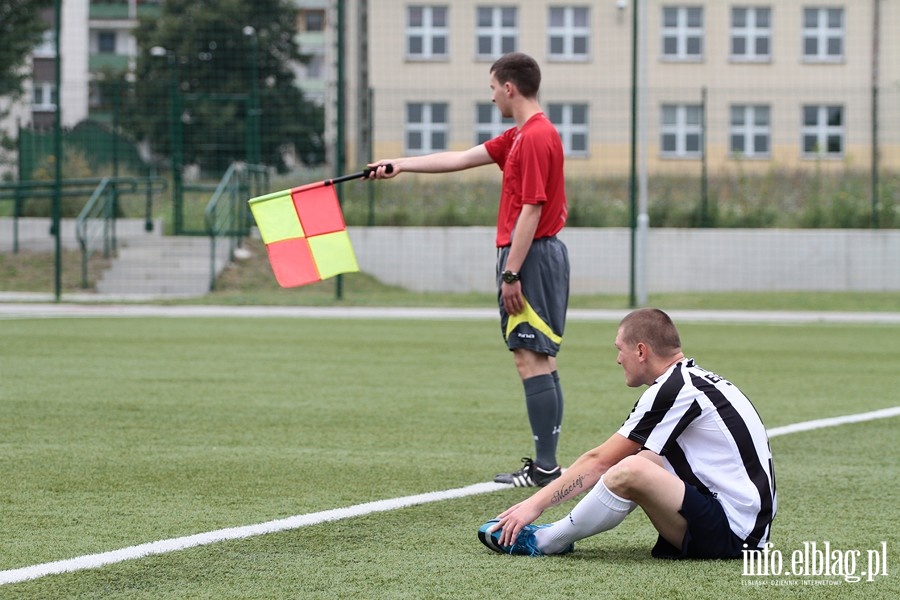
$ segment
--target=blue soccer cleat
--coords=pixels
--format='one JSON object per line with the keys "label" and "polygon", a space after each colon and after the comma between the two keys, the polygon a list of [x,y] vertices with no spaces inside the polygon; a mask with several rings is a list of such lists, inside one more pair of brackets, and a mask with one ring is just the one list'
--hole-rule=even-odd
{"label": "blue soccer cleat", "polygon": [[[487,531],[500,520],[492,519],[480,527],[478,531],[479,540],[488,548],[499,553],[532,556],[542,556],[546,555],[536,546],[535,532],[540,529],[552,526],[552,524],[536,525],[527,525],[518,534],[512,546],[504,546],[499,543],[499,539],[502,529],[491,532]],[[575,545],[571,544],[556,554],[565,554],[573,551]]]}

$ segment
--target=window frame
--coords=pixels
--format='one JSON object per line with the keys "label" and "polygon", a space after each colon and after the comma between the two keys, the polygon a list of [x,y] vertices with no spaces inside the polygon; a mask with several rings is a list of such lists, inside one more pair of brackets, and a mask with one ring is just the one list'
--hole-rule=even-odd
{"label": "window frame", "polygon": [[[590,104],[586,102],[553,102],[547,104],[547,116],[552,121],[560,136],[562,143],[565,157],[582,158],[589,158],[591,149],[590,140]],[[584,138],[584,150],[575,150],[572,143],[573,137],[581,134]],[[584,117],[584,123],[573,123],[573,113],[576,108],[583,109]],[[554,114],[558,109],[560,113],[558,117]]]}
{"label": "window frame", "polygon": [[[731,7],[729,37],[729,57],[732,62],[747,63],[766,63],[772,61],[773,19],[773,8],[769,6],[736,5]],[[743,27],[736,26],[735,17],[738,10],[747,10],[747,21]],[[734,43],[736,39],[744,39],[747,51],[743,54],[734,54]],[[766,39],[768,44],[768,52],[764,54],[757,54],[757,42],[761,39]],[[758,26],[759,16],[760,11],[768,11],[768,26]]]}
{"label": "window frame", "polygon": [[[660,107],[659,145],[660,159],[677,159],[694,160],[702,158],[703,152],[703,104],[675,103],[663,103]],[[675,149],[671,151],[665,149],[664,139],[665,135],[675,135]],[[675,108],[675,123],[666,125],[665,114],[667,108]],[[697,135],[697,151],[691,151],[687,149],[688,141],[690,135]],[[698,121],[694,124],[688,122],[689,112],[692,108],[697,111]]]}
{"label": "window frame", "polygon": [[[767,104],[732,104],[729,109],[729,155],[735,159],[771,159],[771,123],[772,107]],[[756,137],[761,135],[765,136],[767,149],[763,152],[756,151]],[[767,113],[766,123],[762,125],[757,123],[757,115],[760,109],[765,109]],[[733,116],[736,109],[740,109],[743,114],[743,123],[737,126],[734,122]],[[740,136],[744,143],[744,150],[736,151],[733,144],[735,136]],[[751,151],[747,151],[748,145],[752,147]]]}
{"label": "window frame", "polygon": [[[809,63],[840,63],[845,60],[846,44],[846,10],[841,6],[804,6],[801,18],[802,27],[801,32],[801,55],[804,62]],[[829,26],[829,14],[832,10],[840,13],[840,27],[834,28]],[[836,39],[840,41],[840,54],[834,56],[828,52],[829,41]],[[815,28],[807,26],[807,15],[812,11],[816,11],[816,24]],[[816,40],[816,54],[807,54],[807,40]]]}
{"label": "window frame", "polygon": [[[404,34],[405,44],[405,58],[409,61],[448,61],[451,55],[450,48],[450,5],[424,5],[418,4],[406,6],[406,18]],[[421,53],[412,53],[410,48],[411,40],[416,36],[421,37],[422,49]],[[422,10],[422,24],[415,26],[411,25],[413,10]],[[445,25],[441,26],[434,25],[436,11],[443,11]],[[434,48],[436,39],[444,39],[444,52],[435,52]]]}
{"label": "window frame", "polygon": [[[519,45],[519,11],[518,6],[498,5],[477,5],[475,12],[475,55],[477,60],[494,60],[506,53],[516,51]],[[491,23],[488,27],[480,25],[479,17],[482,10],[491,10]],[[513,25],[509,26],[504,25],[504,11],[512,11],[513,17]],[[491,48],[489,53],[481,53],[481,41],[485,38],[489,39]],[[512,50],[504,50],[504,41],[508,38],[512,38]]]}
{"label": "window frame", "polygon": [[[96,30],[96,54],[105,55],[113,55],[117,53],[118,35],[116,31],[108,29]],[[107,46],[111,42],[112,46],[111,49]]]}
{"label": "window frame", "polygon": [[[417,101],[407,101],[404,107],[404,144],[406,155],[420,155],[447,150],[449,146],[449,136],[450,132],[449,121],[449,114],[450,106],[448,102]],[[415,106],[421,107],[422,117],[421,122],[410,122],[410,109]],[[422,144],[420,148],[413,148],[410,143],[410,137],[412,133],[417,133],[421,136]],[[434,108],[438,106],[443,107],[444,120],[436,122],[433,117]],[[437,147],[432,143],[436,134],[443,134],[444,142],[441,147]]]}
{"label": "window frame", "polygon": [[[845,155],[846,141],[846,107],[842,104],[804,104],[801,108],[801,156],[805,159],[843,159]],[[825,150],[813,151],[807,150],[806,139],[811,135],[816,137],[816,142]],[[828,150],[829,138],[836,135],[839,139],[841,149],[835,153]],[[805,116],[807,109],[816,108],[816,124],[807,125]],[[829,125],[829,110],[839,110],[840,120],[840,125]]]}
{"label": "window frame", "polygon": [[[567,62],[586,62],[590,60],[591,52],[591,14],[590,5],[566,5],[564,6],[549,6],[547,14],[547,51],[548,61]],[[585,11],[585,26],[575,26],[576,11]],[[554,11],[563,11],[563,25],[559,26],[553,25]],[[555,39],[561,39],[563,47],[562,52],[554,52],[553,47]],[[584,40],[584,52],[575,52],[575,45],[578,40]]]}
{"label": "window frame", "polygon": [[58,102],[55,83],[51,81],[33,81],[31,98],[32,96],[31,110],[34,112],[54,112],[57,110]]}
{"label": "window frame", "polygon": [[[705,12],[703,6],[691,5],[662,5],[662,10],[660,31],[661,41],[660,51],[662,60],[668,62],[702,62],[705,58],[706,45],[705,40]],[[700,24],[697,28],[688,25],[689,10],[699,10]],[[688,54],[688,42],[695,37],[698,39],[700,48],[697,54]],[[676,24],[672,26],[666,26],[666,10],[676,10]],[[667,53],[666,40],[670,38],[674,38],[676,45],[675,53]]]}

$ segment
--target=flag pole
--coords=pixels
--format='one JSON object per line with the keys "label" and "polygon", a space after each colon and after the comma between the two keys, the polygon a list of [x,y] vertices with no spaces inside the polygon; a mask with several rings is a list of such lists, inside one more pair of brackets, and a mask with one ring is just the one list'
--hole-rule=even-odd
{"label": "flag pole", "polygon": [[[332,178],[313,183],[308,184],[297,187],[291,189],[292,192],[300,192],[326,186],[331,186],[336,184],[355,180],[366,179],[376,169],[367,167],[361,171]],[[386,167],[386,173],[391,174],[394,168],[389,163]]]}
{"label": "flag pole", "polygon": [[[371,173],[375,171],[375,168],[367,167],[361,171],[354,173],[341,176],[328,180],[323,183],[326,185],[331,185],[348,181],[368,178]],[[389,162],[385,167],[386,174],[389,174],[393,172],[393,166]]]}

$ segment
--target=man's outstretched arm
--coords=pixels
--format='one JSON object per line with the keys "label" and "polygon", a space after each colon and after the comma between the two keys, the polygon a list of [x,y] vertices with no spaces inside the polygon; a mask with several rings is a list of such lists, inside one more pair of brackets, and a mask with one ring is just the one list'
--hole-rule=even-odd
{"label": "man's outstretched arm", "polygon": [[606,442],[582,455],[557,479],[527,499],[509,508],[498,516],[499,521],[491,530],[503,529],[499,541],[500,545],[511,546],[523,527],[533,522],[549,507],[568,501],[591,489],[606,471],[623,459],[640,451],[641,445],[615,432]]}
{"label": "man's outstretched arm", "polygon": [[[368,165],[373,171],[369,178],[386,179],[392,178],[403,172],[426,173],[445,173],[459,171],[492,163],[494,162],[484,145],[482,144],[463,151],[449,151],[417,156],[413,156],[379,160]],[[389,173],[386,167],[389,163],[393,167]]]}

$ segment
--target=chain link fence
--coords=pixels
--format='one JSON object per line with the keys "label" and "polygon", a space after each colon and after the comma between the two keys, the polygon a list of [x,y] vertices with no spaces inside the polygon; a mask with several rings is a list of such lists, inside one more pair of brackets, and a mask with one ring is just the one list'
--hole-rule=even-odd
{"label": "chain link fence", "polygon": [[[53,272],[38,273],[34,254],[53,252],[52,203],[60,201],[62,260],[66,293],[194,295],[209,291],[253,229],[243,215],[211,231],[208,215],[232,215],[249,196],[335,175],[325,158],[335,156],[336,131],[352,131],[345,142],[353,171],[372,158],[470,147],[507,127],[490,102],[487,71],[500,48],[530,52],[543,66],[542,106],[558,127],[567,151],[569,226],[587,262],[603,264],[609,243],[635,224],[634,177],[641,177],[650,229],[778,229],[871,230],[883,233],[882,256],[856,268],[886,270],[883,289],[891,289],[899,265],[893,238],[900,216],[900,67],[890,39],[879,52],[880,80],[872,80],[872,14],[853,4],[826,10],[791,1],[779,7],[730,7],[708,2],[685,8],[656,1],[639,2],[642,72],[631,72],[632,9],[629,5],[560,6],[545,2],[493,7],[472,0],[424,8],[397,2],[345,2],[347,71],[336,72],[337,2],[154,2],[85,0],[67,4],[62,18],[67,68],[54,88],[55,48],[39,47],[30,58],[28,111],[6,111],[7,162],[0,190],[0,257],[8,274],[0,291],[49,291]],[[406,176],[384,183],[352,182],[340,186],[345,218],[353,233],[366,228],[492,228],[496,215],[500,171],[488,168],[461,175]],[[384,281],[419,289],[417,266],[393,276],[381,257],[401,254],[434,258],[434,247],[394,248],[401,235],[356,234],[362,268]],[[584,273],[583,293],[620,292],[627,284],[629,255],[617,251],[610,273]],[[730,254],[720,247],[658,245],[658,251]],[[490,291],[492,259],[486,255],[485,276],[468,288]],[[632,152],[632,116],[643,118],[637,150]],[[61,181],[55,185],[57,134],[62,147]],[[370,148],[355,145],[355,130],[368,131]],[[78,231],[104,232],[88,245]],[[345,86],[344,114],[337,113],[340,86]],[[861,288],[878,289],[877,272]],[[741,246],[751,267],[754,245]],[[57,105],[62,117],[58,132],[53,126]],[[884,3],[888,22],[898,8]],[[318,89],[303,88],[318,73]],[[786,54],[798,63],[783,71]],[[101,219],[91,228],[78,219]],[[449,43],[440,56],[441,34]]]}

